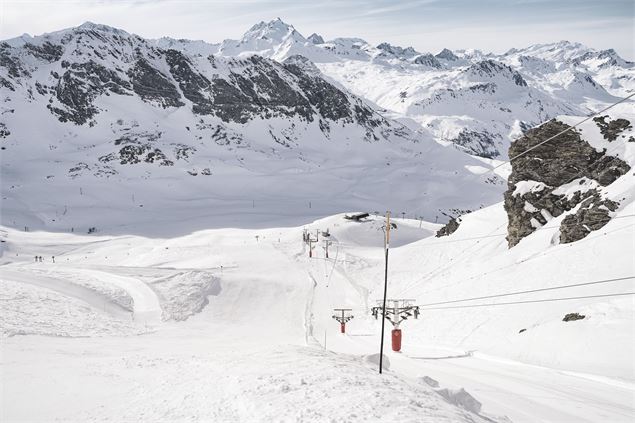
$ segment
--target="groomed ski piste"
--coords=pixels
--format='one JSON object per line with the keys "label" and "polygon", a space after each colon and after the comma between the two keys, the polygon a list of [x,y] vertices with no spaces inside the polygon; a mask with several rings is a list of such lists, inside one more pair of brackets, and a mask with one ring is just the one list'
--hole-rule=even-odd
{"label": "groomed ski piste", "polygon": [[[384,263],[384,217],[372,214],[361,222],[347,220],[342,213],[297,226],[254,229],[225,228],[202,230],[175,237],[25,231],[4,227],[2,234],[2,421],[274,421],[551,422],[628,422],[635,416],[634,296],[613,294],[631,292],[635,270],[633,175],[631,171],[607,188],[624,199],[608,224],[578,242],[558,244],[559,216],[509,250],[506,239],[507,218],[501,202],[464,216],[458,230],[448,237],[433,236],[442,225],[397,216],[391,236],[388,298],[412,298],[421,308],[421,317],[404,321],[402,351],[390,351],[390,324],[386,332],[384,374],[377,373],[381,323],[369,311],[382,296]],[[351,308],[353,316],[344,335],[332,317],[334,308]],[[320,237],[311,257],[302,238],[303,230]],[[329,230],[331,243],[327,259],[321,232]],[[586,316],[582,320],[562,321],[569,312]],[[627,145],[620,155],[632,163],[632,147]],[[175,229],[189,222],[171,222]]]}

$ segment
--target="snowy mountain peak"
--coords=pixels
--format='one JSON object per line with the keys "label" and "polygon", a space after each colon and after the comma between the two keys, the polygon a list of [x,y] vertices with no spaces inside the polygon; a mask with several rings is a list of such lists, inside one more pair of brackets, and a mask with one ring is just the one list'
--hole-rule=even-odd
{"label": "snowy mountain peak", "polygon": [[309,41],[314,44],[324,44],[325,41],[324,41],[323,37],[316,33],[312,33],[307,39]]}
{"label": "snowy mountain peak", "polygon": [[306,39],[291,25],[286,23],[279,18],[273,20],[266,23],[263,21],[255,25],[243,35],[242,42],[248,42],[251,40],[269,40],[281,42],[287,37],[292,36],[298,41],[306,42]]}
{"label": "snowy mountain peak", "polygon": [[117,33],[127,33],[126,31],[103,24],[94,23],[90,21],[87,21],[82,24],[76,27],[76,29],[87,30],[93,30],[106,32]]}
{"label": "snowy mountain peak", "polygon": [[435,56],[436,58],[445,60],[450,61],[456,61],[460,59],[450,50],[446,48],[443,49],[443,50],[436,55]]}
{"label": "snowy mountain peak", "polygon": [[225,56],[249,55],[256,54],[268,57],[272,57],[280,60],[290,55],[292,50],[296,50],[299,46],[303,46],[308,43],[305,37],[301,34],[291,25],[286,23],[279,18],[267,22],[262,21],[249,29],[240,40],[224,40],[219,49],[218,53]]}

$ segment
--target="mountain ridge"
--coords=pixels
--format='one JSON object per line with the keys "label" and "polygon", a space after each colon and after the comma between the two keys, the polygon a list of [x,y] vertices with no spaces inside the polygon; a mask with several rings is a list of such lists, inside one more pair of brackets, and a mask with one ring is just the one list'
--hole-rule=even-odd
{"label": "mountain ridge", "polygon": [[[106,30],[96,24],[87,25],[33,40],[0,43],[0,77],[3,81],[2,124],[4,219],[13,225],[54,229],[109,227],[111,231],[124,220],[141,222],[150,213],[154,219],[164,219],[165,213],[206,216],[205,225],[243,225],[258,203],[264,216],[287,212],[294,223],[309,209],[317,216],[356,208],[381,209],[391,205],[432,218],[444,220],[456,210],[475,209],[500,195],[504,180],[496,175],[478,176],[485,164],[462,153],[437,145],[424,129],[414,130],[382,114],[375,106],[333,82],[306,58],[291,55],[282,62],[256,55],[231,57],[195,53],[173,42],[147,40],[125,32]],[[237,201],[252,205],[242,218],[227,215],[222,207]],[[201,200],[190,212],[179,209],[186,193]],[[102,222],[93,222],[84,210],[104,208]],[[462,181],[480,194],[466,196],[460,183],[451,184],[451,180]],[[421,198],[410,195],[412,184],[423,192]],[[45,192],[56,192],[57,201],[47,202]],[[70,211],[63,203],[86,204]],[[314,181],[314,173],[324,174],[324,181]],[[171,192],[180,185],[184,192]],[[276,202],[269,198],[288,198]]]}

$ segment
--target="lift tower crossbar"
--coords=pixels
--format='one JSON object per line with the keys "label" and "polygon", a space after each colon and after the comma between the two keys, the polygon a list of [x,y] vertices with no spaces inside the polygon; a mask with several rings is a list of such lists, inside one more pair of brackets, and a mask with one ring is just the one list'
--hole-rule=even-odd
{"label": "lift tower crossbar", "polygon": [[354,316],[347,313],[353,310],[351,309],[343,309],[337,308],[333,310],[337,313],[332,316],[332,318],[336,320],[340,323],[341,333],[345,333],[345,326],[347,322],[354,318]]}
{"label": "lift tower crossbar", "polygon": [[415,300],[409,299],[389,299],[384,302],[391,304],[383,308],[384,300],[377,300],[378,305],[371,308],[372,315],[377,319],[379,318],[380,314],[393,325],[392,336],[392,350],[398,352],[401,348],[401,331],[399,327],[402,322],[412,317],[418,319],[420,312],[419,306],[413,305]]}

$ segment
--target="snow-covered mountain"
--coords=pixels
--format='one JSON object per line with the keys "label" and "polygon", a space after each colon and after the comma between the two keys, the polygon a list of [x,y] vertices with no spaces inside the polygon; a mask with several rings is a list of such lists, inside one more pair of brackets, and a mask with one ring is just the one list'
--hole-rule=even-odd
{"label": "snow-covered mountain", "polygon": [[428,130],[442,143],[452,142],[469,153],[492,158],[505,158],[510,142],[524,131],[560,114],[586,114],[601,104],[615,101],[617,96],[624,96],[635,90],[635,65],[624,60],[613,50],[597,51],[577,43],[564,42],[536,45],[523,49],[513,49],[501,55],[472,50],[452,51],[445,49],[435,55],[384,43],[374,46],[360,38],[338,38],[324,42],[322,37],[307,40],[292,26],[278,19],[268,23],[261,23],[248,31],[241,40],[224,42],[218,50],[219,54],[240,55],[260,54],[279,60],[298,53],[312,60],[323,72],[355,93],[404,118],[411,119]]}
{"label": "snow-covered mountain", "polygon": [[[91,23],[34,38],[27,35],[0,43],[0,81],[3,97],[0,127],[3,143],[3,190],[5,217],[18,226],[52,225],[61,227],[96,226],[61,204],[46,202],[41,194],[53,190],[62,198],[74,197],[87,207],[106,204],[120,208],[107,215],[118,221],[132,214],[143,220],[151,198],[153,211],[170,209],[191,196],[202,197],[196,216],[206,216],[211,209],[233,222],[219,204],[230,201],[266,208],[273,215],[308,208],[317,216],[347,209],[381,210],[388,207],[435,221],[492,203],[505,187],[499,176],[481,175],[492,162],[475,159],[448,146],[485,158],[505,158],[511,141],[529,129],[558,115],[582,115],[617,99],[613,94],[629,92],[634,67],[611,51],[598,52],[578,44],[564,42],[551,45],[540,45],[496,55],[474,50],[444,50],[435,55],[384,43],[374,46],[358,38],[337,38],[326,42],[318,33],[306,38],[293,27],[278,19],[253,25],[241,40],[226,40],[218,44],[166,38],[147,40],[122,30]],[[111,191],[103,198],[86,198],[90,185]],[[42,199],[42,204],[31,204],[32,199]],[[173,191],[185,181],[187,188]],[[287,204],[271,198],[286,198]]]}
{"label": "snow-covered mountain", "polygon": [[[247,224],[222,207],[243,203],[249,214],[258,206],[260,214],[299,216],[307,212],[322,215],[343,210],[392,208],[444,221],[444,215],[480,207],[498,197],[503,187],[503,179],[490,175],[480,176],[487,164],[434,142],[424,131],[418,132],[379,114],[373,105],[323,76],[319,69],[304,56],[292,55],[281,62],[257,55],[228,56],[209,53],[214,46],[181,40],[147,40],[119,29],[88,23],[78,27],[38,37],[26,36],[0,43],[2,96],[3,220],[17,227],[87,228],[143,221],[181,213],[184,218],[198,217],[214,221],[213,225]],[[285,40],[291,46],[305,41],[300,35],[276,22],[257,25],[249,31],[244,44],[268,55],[270,42]],[[92,209],[106,208],[96,223]],[[226,40],[219,48],[222,53],[234,45]]]}

